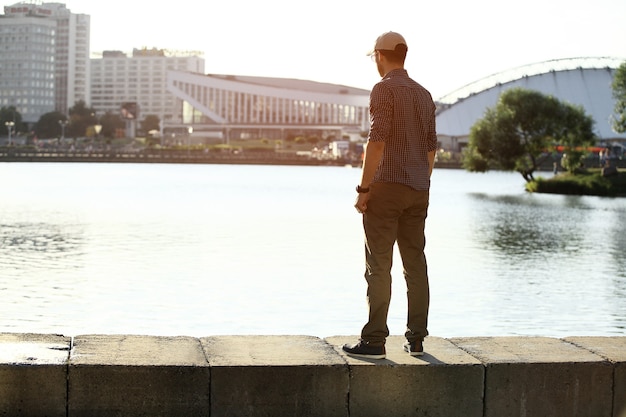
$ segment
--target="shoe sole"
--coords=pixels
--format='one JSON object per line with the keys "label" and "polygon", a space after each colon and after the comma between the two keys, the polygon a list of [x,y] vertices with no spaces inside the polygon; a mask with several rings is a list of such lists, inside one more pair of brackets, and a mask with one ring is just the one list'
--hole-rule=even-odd
{"label": "shoe sole", "polygon": [[408,355],[415,357],[424,355],[424,353],[423,351],[419,352],[416,352],[410,351],[410,346],[404,345],[403,346],[403,350],[408,353],[410,354]]}
{"label": "shoe sole", "polygon": [[352,353],[344,351],[347,355],[354,357],[370,359],[374,359],[378,360],[387,358],[385,354],[376,355],[368,354],[364,354]]}

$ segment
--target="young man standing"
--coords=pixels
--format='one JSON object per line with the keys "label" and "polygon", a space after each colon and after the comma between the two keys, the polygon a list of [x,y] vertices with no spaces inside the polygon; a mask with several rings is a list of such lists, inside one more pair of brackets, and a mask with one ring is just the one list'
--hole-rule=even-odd
{"label": "young man standing", "polygon": [[355,207],[364,218],[367,297],[369,312],[368,321],[362,329],[360,339],[356,344],[343,346],[343,350],[349,355],[375,359],[386,358],[385,342],[389,334],[387,319],[391,296],[391,273],[393,249],[396,242],[401,256],[407,288],[408,306],[405,351],[414,356],[423,355],[423,340],[428,334],[429,285],[424,250],[425,242],[424,231],[429,201],[430,177],[432,172],[437,144],[435,124],[435,105],[429,92],[408,76],[404,63],[408,49],[405,39],[399,33],[387,32],[378,37],[374,48],[369,54],[376,63],[381,79],[373,88],[370,95],[370,130],[364,157],[361,181],[358,186]]}

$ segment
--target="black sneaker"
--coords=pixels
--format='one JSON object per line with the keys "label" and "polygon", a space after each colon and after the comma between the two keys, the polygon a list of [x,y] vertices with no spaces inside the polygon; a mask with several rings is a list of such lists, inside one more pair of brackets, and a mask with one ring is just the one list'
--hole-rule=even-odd
{"label": "black sneaker", "polygon": [[423,346],[422,341],[418,341],[410,342],[408,341],[403,344],[403,348],[405,352],[407,352],[412,356],[423,356],[424,354]]}
{"label": "black sneaker", "polygon": [[356,344],[351,345],[345,344],[342,348],[344,352],[351,356],[358,357],[373,359],[385,359],[386,355],[385,347],[384,345],[378,346],[371,346],[366,342],[360,341]]}

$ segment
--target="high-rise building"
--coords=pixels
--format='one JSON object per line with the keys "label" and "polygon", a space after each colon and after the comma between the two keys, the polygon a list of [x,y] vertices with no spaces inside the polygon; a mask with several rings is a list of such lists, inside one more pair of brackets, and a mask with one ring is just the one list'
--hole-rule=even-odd
{"label": "high-rise building", "polygon": [[22,115],[24,122],[31,124],[36,122],[44,114],[55,110],[67,114],[70,107],[81,100],[89,104],[89,70],[90,16],[82,14],[74,14],[61,3],[50,3],[34,4],[27,1],[4,7],[4,15],[0,16],[0,52],[2,56],[0,63],[0,106],[14,106]]}
{"label": "high-rise building", "polygon": [[134,49],[131,57],[120,51],[106,51],[102,53],[102,58],[91,58],[91,105],[100,115],[108,112],[119,114],[124,103],[132,103],[135,110],[137,119],[142,120],[148,115],[157,116],[165,124],[182,123],[182,101],[167,90],[167,75],[169,71],[179,71],[203,74],[205,61],[200,52],[172,52],[161,49]]}
{"label": "high-rise building", "polygon": [[43,19],[28,13],[29,6],[20,7],[16,6],[5,6],[5,15],[0,17],[0,83],[0,106],[5,107],[14,106],[21,115],[24,122],[33,123],[37,121],[41,115],[54,110],[55,45],[56,23],[53,19]]}
{"label": "high-rise building", "polygon": [[56,85],[55,92],[55,109],[63,113],[67,113],[70,107],[74,106],[77,102],[82,101],[88,105],[90,101],[90,85],[89,70],[90,48],[90,16],[83,14],[73,14],[63,4],[55,3],[44,3],[44,6],[53,12],[52,16],[57,22],[56,44],[55,65],[56,63],[55,76]]}

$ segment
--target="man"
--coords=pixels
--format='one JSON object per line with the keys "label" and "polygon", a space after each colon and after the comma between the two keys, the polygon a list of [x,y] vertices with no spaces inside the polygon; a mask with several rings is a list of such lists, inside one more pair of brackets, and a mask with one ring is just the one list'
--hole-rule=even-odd
{"label": "man", "polygon": [[387,318],[391,295],[391,273],[393,249],[396,242],[401,256],[407,288],[408,306],[405,351],[414,357],[423,355],[423,340],[428,334],[427,327],[429,303],[429,287],[424,249],[425,243],[424,230],[429,200],[430,177],[432,172],[437,144],[435,125],[435,105],[429,92],[408,76],[404,63],[408,48],[405,39],[398,33],[388,32],[378,37],[374,49],[369,54],[376,63],[382,79],[373,88],[370,95],[370,130],[364,158],[360,185],[356,186],[358,195],[354,208],[363,215],[365,243],[367,294],[369,313],[368,321],[363,328],[359,342],[342,348],[349,355],[382,360],[386,357],[385,343],[389,333]]}

